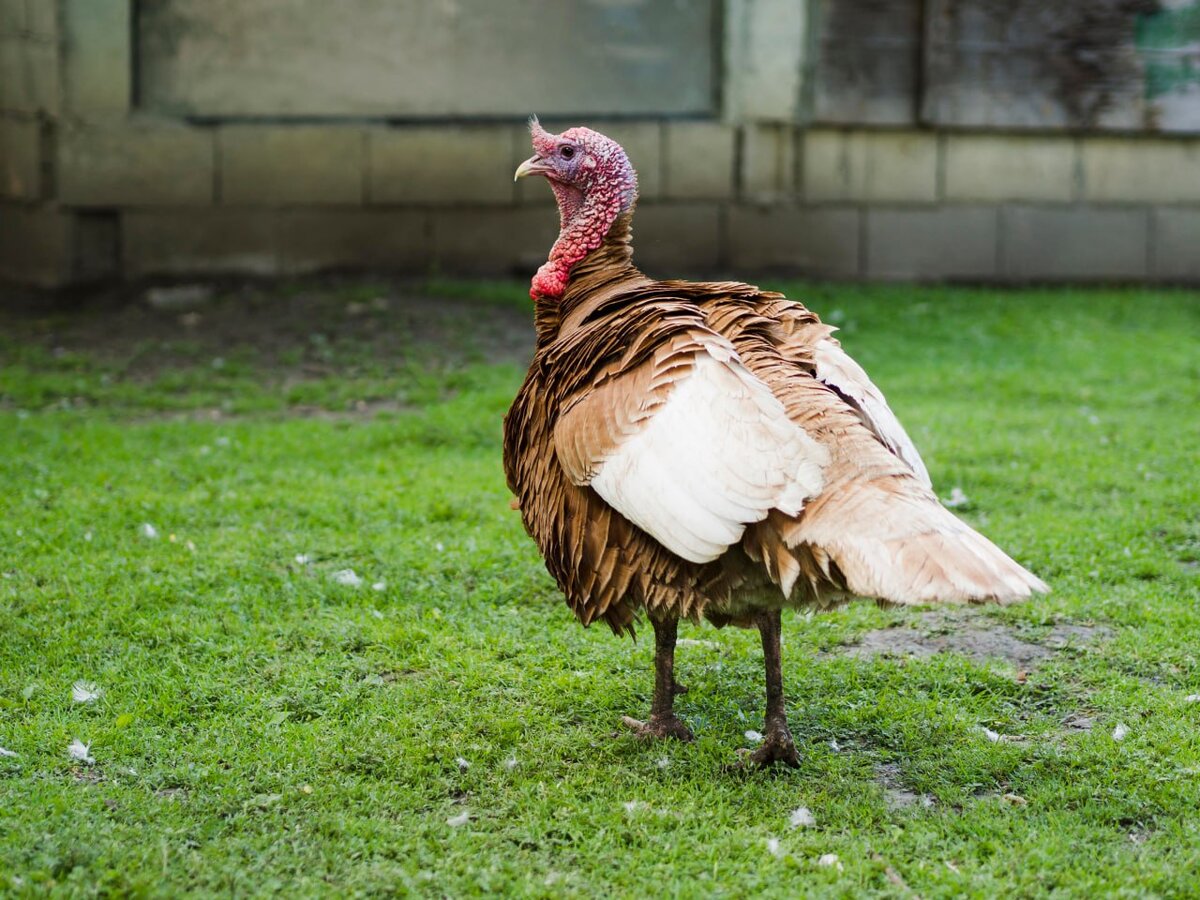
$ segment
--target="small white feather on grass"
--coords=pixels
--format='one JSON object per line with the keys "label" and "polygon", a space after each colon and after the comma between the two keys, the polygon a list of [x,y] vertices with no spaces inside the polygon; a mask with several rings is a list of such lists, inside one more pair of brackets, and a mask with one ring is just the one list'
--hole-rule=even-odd
{"label": "small white feather on grass", "polygon": [[386,590],[387,586],[386,581],[378,581],[372,584],[372,589],[377,592],[382,592]]}
{"label": "small white feather on grass", "polygon": [[837,854],[832,853],[828,853],[820,856],[817,861],[818,866],[835,868],[839,872],[845,870]]}
{"label": "small white feather on grass", "polygon": [[1118,742],[1123,741],[1127,736],[1130,729],[1122,723],[1117,724],[1112,733],[1113,740]]}
{"label": "small white feather on grass", "polygon": [[0,758],[15,758],[19,756],[19,754],[15,752],[0,746]]}
{"label": "small white feather on grass", "polygon": [[469,810],[465,810],[459,814],[449,818],[446,821],[447,825],[457,828],[467,824],[470,820],[471,816]]}
{"label": "small white feather on grass", "polygon": [[361,587],[363,580],[353,569],[346,569],[335,572],[332,576],[333,581],[340,585],[356,588]]}
{"label": "small white feather on grass", "polygon": [[150,523],[143,523],[140,527],[139,532],[141,536],[147,539],[153,540],[158,538],[159,534],[155,526]]}
{"label": "small white feather on grass", "polygon": [[470,767],[470,762],[461,756],[456,758],[455,762],[460,772],[466,772]]}
{"label": "small white feather on grass", "polygon": [[83,680],[79,680],[74,683],[72,687],[72,701],[78,703],[92,703],[99,699],[103,693],[102,689],[93,683]]}
{"label": "small white feather on grass", "polygon": [[95,760],[90,754],[90,744],[86,744],[78,739],[74,739],[67,749],[68,755],[71,759],[90,765],[94,764]]}
{"label": "small white feather on grass", "polygon": [[309,565],[312,561],[311,556],[307,554],[295,554],[294,561],[299,565]]}
{"label": "small white feather on grass", "polygon": [[792,828],[811,827],[816,825],[815,817],[807,807],[800,807],[793,811],[790,817],[790,824]]}
{"label": "small white feather on grass", "polygon": [[782,851],[780,841],[776,838],[771,838],[767,840],[766,845],[768,852],[773,856],[777,858],[782,855]]}
{"label": "small white feather on grass", "polygon": [[992,742],[999,742],[1002,740],[1002,736],[998,733],[986,727],[981,727],[981,731],[987,739]]}
{"label": "small white feather on grass", "polygon": [[747,730],[744,734],[746,740],[757,743],[763,741],[763,736],[760,732],[753,730]]}

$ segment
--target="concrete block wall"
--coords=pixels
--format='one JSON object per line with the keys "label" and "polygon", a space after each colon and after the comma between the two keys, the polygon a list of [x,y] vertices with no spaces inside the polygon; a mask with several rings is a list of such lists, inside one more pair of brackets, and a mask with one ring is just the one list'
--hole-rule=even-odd
{"label": "concrete block wall", "polygon": [[[512,171],[531,152],[524,122],[387,123],[374,120],[192,121],[147,113],[135,104],[130,0],[0,0],[0,278],[53,287],[106,277],[180,277],[232,273],[270,275],[343,269],[476,275],[528,274],[544,259],[558,229],[552,194],[538,178],[512,183]],[[634,228],[637,259],[652,275],[788,273],[817,278],[942,281],[1144,281],[1200,283],[1200,138],[940,131],[909,128],[803,127],[779,121],[742,121],[661,117],[586,121],[622,143],[639,171],[641,198]],[[545,120],[554,130],[580,122]]]}
{"label": "concrete block wall", "polygon": [[[1200,281],[1200,140],[1027,136],[724,125],[708,121],[595,122],[627,146],[643,187],[634,238],[639,260],[651,273],[786,273],[833,279],[952,281]],[[175,122],[53,123],[35,114],[6,112],[0,121],[6,218],[25,235],[9,245],[8,272],[46,286],[113,272],[130,277],[235,273],[270,275],[343,268],[500,275],[528,272],[544,258],[558,227],[549,189],[537,179],[513,184],[511,173],[529,151],[523,125],[382,126],[369,124],[189,126]],[[116,231],[114,260],[81,260],[75,233],[86,215]]]}
{"label": "concrete block wall", "polygon": [[[1200,141],[1031,137],[729,127],[707,122],[620,123],[644,187],[635,229],[638,258],[651,272],[790,272],[821,278],[904,280],[1133,280],[1192,281],[1200,279]],[[509,274],[534,268],[553,240],[557,224],[550,193],[540,181],[512,184],[511,173],[526,152],[521,126],[385,128],[337,126],[278,126],[59,128],[53,160],[56,205],[43,203],[49,193],[43,149],[54,130],[34,116],[0,119],[7,216],[24,235],[6,264],[33,268],[25,278],[39,284],[62,283],[84,274],[72,236],[87,213],[117,229],[120,256],[89,271],[137,276],[237,272],[271,275],[342,267],[472,274]],[[34,227],[54,238],[33,238]]]}
{"label": "concrete block wall", "polygon": [[27,0],[0,0],[0,272],[14,273],[33,283],[50,284],[56,280],[56,272],[69,261],[70,219],[43,210],[41,202],[53,190],[44,164],[50,138],[45,117],[58,113],[57,22],[47,21],[41,6]]}

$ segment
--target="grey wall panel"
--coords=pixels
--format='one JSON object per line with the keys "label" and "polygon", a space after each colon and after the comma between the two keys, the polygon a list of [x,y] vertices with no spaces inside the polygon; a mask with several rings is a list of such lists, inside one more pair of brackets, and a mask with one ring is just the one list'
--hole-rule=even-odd
{"label": "grey wall panel", "polygon": [[137,4],[139,106],[155,112],[206,117],[438,117],[576,114],[706,114],[715,112],[717,0],[251,0],[144,0]]}

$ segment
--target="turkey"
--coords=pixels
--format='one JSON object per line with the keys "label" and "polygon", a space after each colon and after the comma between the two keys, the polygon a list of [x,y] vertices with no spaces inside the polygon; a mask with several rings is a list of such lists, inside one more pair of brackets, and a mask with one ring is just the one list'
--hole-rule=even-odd
{"label": "turkey", "polygon": [[940,505],[920,455],[874,384],[813,312],[781,295],[736,282],[655,281],[639,271],[632,261],[631,222],[638,193],[636,173],[618,143],[586,127],[550,134],[533,118],[530,125],[534,155],[519,166],[514,177],[544,176],[558,201],[561,233],[532,281],[536,336],[535,358],[504,422],[504,468],[515,505],[572,611],[585,626],[602,619],[618,634],[631,634],[643,611],[655,633],[655,683],[649,720],[624,719],[643,737],[693,737],[675,711],[674,653],[679,619],[759,628],[765,657],[766,705],[764,740],[751,759],[758,764],[799,764],[785,709],[780,656],[781,609],[826,610],[859,596],[887,604],[1014,602],[1047,590],[1045,584]]}

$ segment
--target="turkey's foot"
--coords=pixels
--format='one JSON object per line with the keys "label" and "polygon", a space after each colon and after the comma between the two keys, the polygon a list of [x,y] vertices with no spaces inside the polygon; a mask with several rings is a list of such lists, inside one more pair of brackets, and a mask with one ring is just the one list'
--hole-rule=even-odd
{"label": "turkey's foot", "polygon": [[629,728],[641,739],[651,739],[672,738],[685,742],[690,742],[695,739],[693,734],[683,721],[673,714],[665,716],[652,715],[649,720],[644,722],[628,716],[623,717],[622,723]]}
{"label": "turkey's foot", "polygon": [[792,769],[800,766],[800,758],[788,726],[785,721],[769,723],[762,743],[759,748],[747,756],[749,763],[765,768],[781,762]]}

